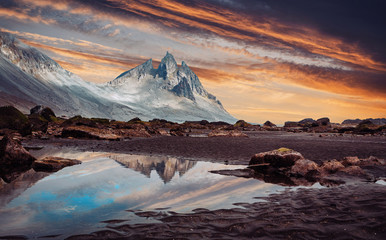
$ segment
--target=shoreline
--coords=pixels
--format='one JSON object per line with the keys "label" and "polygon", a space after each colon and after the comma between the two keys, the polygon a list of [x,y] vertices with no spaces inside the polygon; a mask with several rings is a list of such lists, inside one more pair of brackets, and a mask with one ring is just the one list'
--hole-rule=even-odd
{"label": "shoreline", "polygon": [[134,138],[121,141],[95,140],[79,139],[51,138],[47,140],[33,139],[24,140],[23,145],[29,147],[38,147],[43,146],[57,148],[75,148],[80,151],[111,152],[133,154],[144,154],[176,157],[191,160],[196,160],[216,162],[224,162],[230,164],[243,165],[247,165],[250,159],[254,154],[284,147],[292,149],[301,153],[306,158],[314,161],[319,164],[326,160],[339,159],[349,156],[357,156],[360,158],[367,158],[371,156],[386,159],[386,137],[380,136],[365,136],[345,135],[341,136],[332,134],[319,137],[321,134],[301,133],[275,132],[244,132],[249,136],[248,138],[238,137],[190,137],[168,136],[156,136],[148,138]]}

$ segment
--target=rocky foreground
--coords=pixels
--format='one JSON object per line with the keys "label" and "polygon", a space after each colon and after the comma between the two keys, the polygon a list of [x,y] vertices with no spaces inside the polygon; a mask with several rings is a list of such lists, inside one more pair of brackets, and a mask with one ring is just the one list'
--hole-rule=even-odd
{"label": "rocky foreground", "polygon": [[[205,209],[196,209],[192,213],[184,214],[161,210],[152,212],[140,211],[134,212],[139,216],[157,219],[161,223],[149,224],[131,224],[119,219],[106,219],[107,226],[105,230],[71,237],[68,239],[135,239],[139,238],[168,239],[176,238],[187,239],[217,238],[226,239],[242,238],[288,239],[386,239],[386,195],[385,186],[374,182],[386,180],[386,150],[385,128],[368,122],[361,122],[350,128],[337,128],[326,119],[322,119],[315,122],[308,121],[281,128],[268,121],[263,126],[253,125],[240,121],[233,125],[222,122],[187,122],[180,124],[158,119],[147,122],[136,119],[125,122],[113,121],[105,119],[91,119],[78,116],[68,119],[57,118],[49,108],[35,107],[28,116],[11,107],[2,107],[0,113],[4,114],[0,122],[0,190],[9,195],[4,203],[10,201],[15,194],[12,190],[17,180],[33,179],[38,180],[64,167],[81,163],[74,159],[63,159],[51,157],[46,154],[32,156],[27,150],[42,149],[46,153],[64,150],[115,152],[154,155],[172,156],[184,159],[223,162],[231,164],[244,164],[247,168],[215,172],[213,173],[252,178],[287,186],[308,186],[318,183],[329,188],[315,189],[303,189],[276,194],[264,199],[260,199],[255,203],[238,203],[234,209],[212,211]],[[27,183],[22,189],[30,187]],[[9,238],[18,239],[15,235]]]}

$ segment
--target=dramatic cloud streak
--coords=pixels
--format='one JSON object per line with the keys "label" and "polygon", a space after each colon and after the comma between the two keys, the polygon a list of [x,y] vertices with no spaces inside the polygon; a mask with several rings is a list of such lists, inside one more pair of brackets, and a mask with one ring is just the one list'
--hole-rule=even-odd
{"label": "dramatic cloud streak", "polygon": [[[251,1],[247,0],[233,1],[209,0],[205,1],[147,0],[67,0],[22,0],[0,2],[1,28],[22,38],[24,42],[44,51],[66,68],[90,81],[105,82],[152,57],[156,66],[166,51],[171,51],[178,59],[186,61],[209,89],[222,100],[226,108],[237,117],[254,122],[260,122],[272,115],[272,120],[280,121],[311,116],[329,116],[338,120],[349,117],[380,117],[385,115],[386,89],[386,48],[384,44],[386,37],[381,23],[385,18],[380,9],[386,5],[380,1],[367,2],[361,1],[333,1],[313,2],[298,0],[289,2],[282,0]],[[303,99],[315,107],[300,103]],[[227,89],[238,89],[232,92]]]}

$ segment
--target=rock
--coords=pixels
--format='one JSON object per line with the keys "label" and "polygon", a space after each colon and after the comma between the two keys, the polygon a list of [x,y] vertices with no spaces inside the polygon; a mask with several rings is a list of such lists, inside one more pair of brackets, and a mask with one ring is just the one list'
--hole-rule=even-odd
{"label": "rock", "polygon": [[342,164],[346,166],[377,166],[386,165],[386,164],[385,160],[377,158],[373,156],[368,157],[370,158],[363,159],[359,159],[359,158],[355,156],[356,157],[346,157],[342,160]]}
{"label": "rock", "polygon": [[174,127],[169,130],[171,131],[169,131],[171,136],[185,136],[185,129],[184,129],[180,127]]}
{"label": "rock", "polygon": [[248,128],[252,128],[253,126],[254,125],[250,124],[243,120],[238,120],[233,126],[237,128],[243,128],[241,129]]}
{"label": "rock", "polygon": [[78,115],[73,117],[69,119],[68,119],[61,124],[62,127],[73,126],[84,126],[97,128],[98,126],[98,122],[88,118],[83,118],[82,116]]}
{"label": "rock", "polygon": [[291,166],[290,174],[297,177],[307,177],[311,175],[315,175],[318,171],[318,165],[313,161],[305,159],[298,159],[292,167]]}
{"label": "rock", "polygon": [[372,156],[368,157],[370,158],[364,159],[360,159],[359,165],[364,166],[382,166],[386,165],[386,161],[384,159],[380,159],[376,157]]}
{"label": "rock", "polygon": [[158,133],[162,136],[170,136],[170,134],[164,129],[158,129]]}
{"label": "rock", "polygon": [[26,150],[25,150],[21,144],[7,135],[0,142],[0,177],[4,179],[5,182],[10,182],[23,172],[31,168],[32,163],[36,159]]}
{"label": "rock", "polygon": [[259,153],[254,155],[251,159],[249,163],[249,165],[266,164],[267,162],[271,166],[275,168],[288,168],[294,165],[296,161],[297,161],[304,158],[300,153],[290,149],[286,148],[279,148],[279,149],[267,152]]}
{"label": "rock", "polygon": [[368,175],[364,172],[363,168],[362,170],[359,166],[350,166],[340,170],[342,172],[346,173],[350,175],[357,176],[364,176]]}
{"label": "rock", "polygon": [[286,123],[285,121],[284,127],[287,128],[298,127],[298,125],[299,127],[298,122],[288,121]]}
{"label": "rock", "polygon": [[57,157],[45,157],[45,158],[38,160],[37,160],[32,164],[32,168],[36,171],[50,172],[54,172],[66,167],[74,165],[81,164],[81,161],[73,159],[68,159]]}
{"label": "rock", "polygon": [[325,162],[323,162],[322,166],[320,168],[320,172],[324,174],[325,175],[336,173],[336,172],[341,170],[345,168],[343,164],[340,162],[334,159],[335,160],[329,160]]}
{"label": "rock", "polygon": [[0,107],[0,129],[3,128],[14,130],[18,131],[20,133],[24,136],[32,134],[31,133],[31,125],[28,119],[24,114],[14,107],[12,106],[2,106],[4,107]]}
{"label": "rock", "polygon": [[317,119],[316,121],[319,126],[329,126],[331,125],[330,120],[329,118],[325,117],[323,118]]}
{"label": "rock", "polygon": [[141,118],[136,117],[128,121],[129,124],[140,124],[144,122],[140,119]]}
{"label": "rock", "polygon": [[355,156],[356,157],[346,157],[342,160],[342,164],[345,166],[356,166],[360,164],[360,162],[359,158]]}
{"label": "rock", "polygon": [[38,105],[34,107],[30,110],[30,115],[36,115],[40,116],[45,119],[45,120],[50,122],[54,120],[56,117],[55,112],[54,114],[53,110],[48,107],[43,107],[42,105]]}
{"label": "rock", "polygon": [[119,136],[111,132],[110,130],[106,129],[102,129],[94,128],[86,126],[70,126],[63,129],[62,132],[61,136],[64,137],[83,138],[88,139],[109,140],[120,140],[122,136]]}
{"label": "rock", "polygon": [[39,132],[46,133],[48,129],[48,123],[49,123],[46,119],[41,116],[37,114],[31,114],[33,115],[29,115],[28,118],[31,125],[32,131],[37,132]]}
{"label": "rock", "polygon": [[311,118],[306,118],[298,122],[298,126],[299,125],[303,127],[314,127],[318,126],[318,125],[317,121],[316,121]]}
{"label": "rock", "polygon": [[268,127],[273,128],[271,127],[275,127],[277,126],[273,123],[269,121],[266,121],[263,125],[263,127]]}
{"label": "rock", "polygon": [[208,134],[208,137],[249,137],[246,134],[238,130],[230,130],[228,131],[216,129],[212,131]]}

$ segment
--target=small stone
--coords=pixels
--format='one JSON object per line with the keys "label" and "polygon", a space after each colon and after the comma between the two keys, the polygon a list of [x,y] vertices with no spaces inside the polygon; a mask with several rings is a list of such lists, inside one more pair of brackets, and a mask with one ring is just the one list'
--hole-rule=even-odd
{"label": "small stone", "polygon": [[343,164],[340,162],[334,159],[335,160],[331,160],[324,162],[320,168],[320,171],[325,174],[329,174],[334,173],[345,168]]}
{"label": "small stone", "polygon": [[355,157],[345,157],[342,162],[343,165],[348,166],[356,166],[360,164],[360,161],[358,157],[354,156]]}
{"label": "small stone", "polygon": [[208,134],[208,137],[249,137],[246,134],[238,130],[231,130],[225,131],[227,130],[221,130],[217,129],[212,131]]}
{"label": "small stone", "polygon": [[273,167],[275,168],[290,167],[294,165],[296,161],[300,159],[304,159],[304,158],[300,153],[290,149],[286,148],[279,148],[279,149],[267,152],[259,153],[254,155],[251,159],[249,163],[249,165],[263,164],[268,163]]}
{"label": "small stone", "polygon": [[81,161],[74,159],[68,159],[57,157],[45,157],[45,158],[38,160],[35,161],[32,166],[35,171],[52,172],[54,172],[66,167],[74,165],[81,164]]}
{"label": "small stone", "polygon": [[359,176],[361,176],[366,175],[366,174],[363,169],[362,169],[358,166],[350,166],[348,167],[347,167],[341,170],[341,171],[346,173],[350,175]]}
{"label": "small stone", "polygon": [[0,141],[0,177],[4,179],[5,182],[10,182],[16,178],[21,173],[31,168],[31,165],[35,159],[20,143],[20,142],[7,135]]}
{"label": "small stone", "polygon": [[299,176],[304,177],[312,172],[317,172],[318,170],[318,165],[313,161],[306,159],[300,159],[295,162],[295,163],[291,168],[290,174],[295,176]]}

